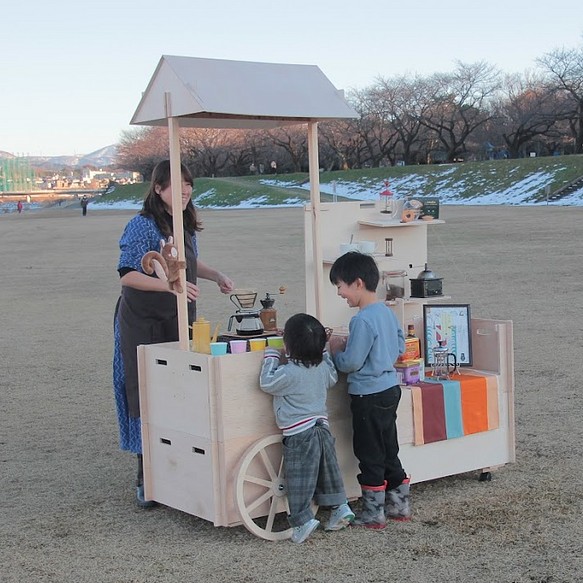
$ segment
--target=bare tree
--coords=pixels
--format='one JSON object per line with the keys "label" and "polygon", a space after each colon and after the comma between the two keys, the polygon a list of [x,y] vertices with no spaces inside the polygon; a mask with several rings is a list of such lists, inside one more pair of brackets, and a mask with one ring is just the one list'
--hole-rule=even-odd
{"label": "bare tree", "polygon": [[398,136],[391,126],[388,111],[383,100],[379,99],[374,87],[351,92],[349,100],[354,109],[360,114],[360,118],[356,120],[354,126],[365,148],[364,155],[364,162],[374,167],[379,166],[382,160],[389,159],[393,164],[395,157],[394,152]]}
{"label": "bare tree", "polygon": [[229,130],[209,128],[189,128],[191,129],[182,130],[180,144],[181,150],[184,156],[184,160],[196,176],[217,176],[228,164],[231,139],[231,134]]}
{"label": "bare tree", "polygon": [[583,46],[573,49],[556,49],[544,55],[536,61],[548,75],[550,87],[557,91],[566,93],[572,101],[571,120],[572,118],[573,137],[575,141],[575,154],[583,153]]}
{"label": "bare tree", "polygon": [[417,85],[421,82],[418,78],[411,79],[404,76],[389,79],[379,77],[371,92],[378,103],[378,108],[384,110],[384,114],[396,136],[395,145],[395,153],[401,156],[403,161],[407,164],[418,162],[420,147],[425,129],[420,120],[423,116],[423,111],[418,111],[419,107],[424,108],[427,104],[421,104],[417,98],[419,93]]}
{"label": "bare tree", "polygon": [[323,122],[319,124],[320,146],[320,155],[324,166],[329,170],[337,169],[344,170],[356,165],[359,156],[358,152],[362,151],[365,146],[361,137],[357,130],[357,120],[332,120],[334,121]]}
{"label": "bare tree", "polygon": [[120,166],[126,168],[130,168],[141,173],[144,177],[144,179],[149,180],[154,166],[161,160],[168,158],[169,154],[168,145],[168,135],[166,127],[141,127],[135,129],[123,132],[117,150],[117,158],[116,163]]}
{"label": "bare tree", "polygon": [[307,155],[308,151],[306,125],[292,126],[281,127],[270,131],[265,134],[276,146],[280,148],[289,156],[292,166],[294,172],[300,172],[307,167],[308,163]]}
{"label": "bare tree", "polygon": [[509,157],[514,158],[525,155],[525,147],[537,136],[548,135],[550,130],[554,127],[560,115],[561,107],[556,94],[545,86],[542,79],[531,74],[521,74],[508,75],[505,79],[500,97],[494,105],[494,115],[493,126],[504,142],[508,152]]}
{"label": "bare tree", "polygon": [[418,121],[436,134],[437,139],[444,151],[446,160],[451,163],[464,154],[466,141],[471,134],[490,119],[489,101],[499,88],[499,73],[495,68],[484,62],[469,64],[458,62],[456,70],[452,73],[437,73],[418,85],[422,106]]}

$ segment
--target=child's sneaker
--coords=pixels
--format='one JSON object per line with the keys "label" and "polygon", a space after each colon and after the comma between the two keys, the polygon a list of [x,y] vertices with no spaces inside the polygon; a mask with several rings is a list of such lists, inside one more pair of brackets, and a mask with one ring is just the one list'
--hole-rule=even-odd
{"label": "child's sneaker", "polygon": [[310,519],[309,521],[300,526],[293,528],[291,539],[292,542],[297,544],[302,543],[309,538],[310,535],[317,529],[320,524],[318,520],[314,519]]}
{"label": "child's sneaker", "polygon": [[355,515],[347,503],[344,503],[331,511],[329,521],[325,529],[327,531],[335,531],[340,530],[348,526],[354,519]]}

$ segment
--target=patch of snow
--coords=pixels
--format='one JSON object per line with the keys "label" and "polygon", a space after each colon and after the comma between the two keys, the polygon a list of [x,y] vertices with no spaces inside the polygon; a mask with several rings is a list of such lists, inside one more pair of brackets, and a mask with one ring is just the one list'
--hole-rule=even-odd
{"label": "patch of snow", "polygon": [[[516,183],[510,188],[498,190],[492,184],[492,192],[469,199],[464,197],[464,180],[457,181],[454,187],[450,186],[449,176],[456,171],[457,167],[443,165],[436,171],[438,178],[435,188],[435,194],[440,200],[440,204],[479,205],[546,205],[546,201],[533,202],[532,197],[543,190],[553,181],[553,171],[539,172],[531,175]],[[384,181],[376,178],[354,182],[339,180],[320,184],[320,191],[331,196],[335,195],[352,200],[377,200],[384,187]],[[225,209],[298,207],[304,205],[305,201],[295,197],[291,197],[280,204],[265,204],[266,197],[251,198],[234,205],[224,206],[207,204],[214,194],[214,189],[210,189],[193,199],[194,204],[202,208]],[[390,179],[390,189],[398,196],[413,195],[425,186],[427,179],[422,175],[411,174],[405,177]],[[260,180],[262,184],[282,188],[301,188],[309,192],[310,182],[301,183],[271,178]],[[103,209],[141,209],[142,203],[120,201],[116,203],[96,202],[91,207]],[[583,188],[566,197],[547,204],[563,206],[583,206]],[[466,181],[476,184],[476,179],[466,175]],[[483,184],[485,179],[481,178],[479,184]]]}

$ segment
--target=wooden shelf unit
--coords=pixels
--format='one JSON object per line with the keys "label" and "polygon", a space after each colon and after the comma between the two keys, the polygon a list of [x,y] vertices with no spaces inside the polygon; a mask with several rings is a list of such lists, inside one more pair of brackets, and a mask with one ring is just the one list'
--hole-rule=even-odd
{"label": "wooden shelf unit", "polygon": [[[404,223],[384,220],[377,203],[356,201],[358,202],[322,203],[320,209],[320,236],[322,251],[324,280],[321,287],[323,312],[321,318],[324,324],[333,328],[347,324],[356,310],[347,306],[345,301],[338,297],[336,287],[329,282],[329,272],[334,261],[340,254],[340,245],[352,241],[374,241],[376,245],[376,252],[372,254],[381,271],[405,271],[408,279],[417,277],[427,262],[427,229],[433,226],[444,224],[443,220],[424,221],[420,220]],[[423,304],[446,299],[447,295],[434,298],[410,298],[410,288],[407,280],[404,300],[388,303],[395,312],[405,330],[408,323],[413,323],[418,331],[421,332]],[[309,204],[305,210],[306,309],[309,313],[316,314],[315,297],[315,281],[316,273],[312,248],[311,211]],[[385,238],[389,237],[393,239],[392,246],[392,256],[385,256]],[[386,295],[381,280],[378,290],[379,299],[383,299]]]}

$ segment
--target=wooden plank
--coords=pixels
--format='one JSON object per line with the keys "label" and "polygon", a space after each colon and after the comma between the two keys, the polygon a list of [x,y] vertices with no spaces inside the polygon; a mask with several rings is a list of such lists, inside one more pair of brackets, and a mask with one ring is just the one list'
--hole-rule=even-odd
{"label": "wooden plank", "polygon": [[213,474],[211,456],[213,445],[209,440],[171,429],[147,423],[146,433],[149,437],[149,486],[148,497],[168,506],[213,522],[217,526],[222,524],[215,514],[215,496],[220,494]]}
{"label": "wooden plank", "polygon": [[144,346],[144,364],[148,381],[141,390],[145,393],[148,406],[147,419],[161,427],[171,427],[175,430],[211,439],[209,391],[208,387],[212,385],[212,372],[209,366],[210,356],[177,349],[177,343]]}

